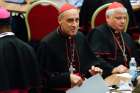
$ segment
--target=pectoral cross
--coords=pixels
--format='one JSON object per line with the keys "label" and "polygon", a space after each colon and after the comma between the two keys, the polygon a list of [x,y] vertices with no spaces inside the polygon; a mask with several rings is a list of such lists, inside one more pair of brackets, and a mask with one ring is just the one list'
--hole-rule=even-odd
{"label": "pectoral cross", "polygon": [[69,69],[69,72],[72,73],[76,70],[75,69],[72,64],[71,62]]}
{"label": "pectoral cross", "polygon": [[127,56],[124,52],[123,55],[124,59],[127,63]]}

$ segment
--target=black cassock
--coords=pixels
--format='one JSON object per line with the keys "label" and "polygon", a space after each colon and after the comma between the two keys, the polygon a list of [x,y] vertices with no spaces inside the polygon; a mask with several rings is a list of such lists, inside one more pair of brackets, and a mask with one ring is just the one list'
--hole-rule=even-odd
{"label": "black cassock", "polygon": [[[38,50],[38,55],[41,66],[41,71],[45,85],[44,83],[44,87],[49,90],[45,91],[45,92],[52,93],[66,93],[62,90],[63,91],[57,91],[56,87],[57,88],[64,88],[66,89],[71,87],[70,78],[70,74],[69,70],[70,66],[69,64],[70,64],[68,60],[67,59],[67,50],[69,46],[69,44],[67,47],[66,43],[68,39],[69,38],[62,35],[57,31],[55,31],[51,33],[44,38]],[[75,42],[75,47],[77,51],[77,56],[79,57],[75,57],[78,63],[79,60],[79,62],[76,66],[74,65],[72,66],[76,68],[74,69],[79,69],[79,73],[83,76],[85,77],[89,77],[91,75],[88,73],[88,69],[90,69],[92,65],[98,65],[99,63],[99,59],[98,61],[94,54],[94,56],[93,57],[92,52],[89,52],[89,48],[88,48],[86,43],[85,42],[85,38],[83,34],[79,32],[78,33],[74,38],[76,43]]]}
{"label": "black cassock", "polygon": [[[97,27],[91,31],[88,35],[88,42],[92,51],[96,54],[96,56],[103,59],[105,64],[101,66],[104,66],[102,67],[104,71],[103,73],[105,77],[106,76],[109,75],[114,67],[116,67],[121,64],[127,66],[127,68],[129,63],[130,57],[135,57],[138,63],[139,62],[140,62],[139,60],[138,53],[136,50],[135,44],[134,43],[130,36],[125,32],[122,32],[121,34],[117,35],[113,29],[106,24],[104,24],[102,25],[98,27]],[[124,47],[122,47],[123,51],[125,46],[125,56],[127,57],[127,61],[124,59],[122,51],[115,40],[113,34],[114,34],[116,38],[120,38],[121,37],[120,35],[122,34],[122,37],[123,41],[120,39],[117,40],[119,41],[121,45],[119,46],[123,46],[122,43],[122,42],[124,43]],[[140,65],[140,63],[137,64]]]}
{"label": "black cassock", "polygon": [[26,89],[35,88],[40,86],[40,77],[38,65],[36,57],[34,52],[32,48],[28,45],[14,36],[15,35],[11,32],[1,33],[0,35],[0,93],[1,93],[1,91],[14,90]]}

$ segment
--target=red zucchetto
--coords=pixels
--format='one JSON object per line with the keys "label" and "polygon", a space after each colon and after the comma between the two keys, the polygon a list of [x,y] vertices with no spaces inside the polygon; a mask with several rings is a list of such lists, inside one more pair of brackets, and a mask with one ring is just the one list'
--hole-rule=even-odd
{"label": "red zucchetto", "polygon": [[70,4],[66,3],[63,5],[62,6],[59,11],[59,14],[61,14],[66,11],[72,9],[76,9],[78,8]]}
{"label": "red zucchetto", "polygon": [[107,9],[107,10],[119,8],[124,8],[124,7],[121,3],[117,2],[112,2],[114,3],[110,4],[108,8]]}
{"label": "red zucchetto", "polygon": [[0,7],[0,26],[5,25],[9,25],[10,23],[10,12],[4,8],[2,7]]}
{"label": "red zucchetto", "polygon": [[106,12],[107,15],[114,13],[115,11],[125,13],[127,13],[127,9],[123,6],[124,5],[118,2],[114,2],[110,4],[107,9]]}
{"label": "red zucchetto", "polygon": [[10,17],[10,12],[5,9],[6,8],[0,7],[0,19],[6,19]]}

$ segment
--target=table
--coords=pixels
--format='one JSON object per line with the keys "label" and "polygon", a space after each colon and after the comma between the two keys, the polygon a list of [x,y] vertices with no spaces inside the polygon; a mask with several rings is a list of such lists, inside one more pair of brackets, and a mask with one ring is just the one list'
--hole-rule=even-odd
{"label": "table", "polygon": [[123,77],[122,77],[117,74],[113,74],[109,76],[105,79],[105,81],[108,85],[109,86],[113,85],[117,85],[121,82],[120,81],[128,82],[130,79],[131,78]]}
{"label": "table", "polygon": [[140,5],[132,5],[133,10],[135,11],[139,11],[140,9]]}
{"label": "table", "polygon": [[[131,93],[131,91],[132,91],[133,87],[131,84],[130,88],[127,88],[127,89],[122,88],[122,87],[124,87],[124,84],[127,84],[129,86],[128,83],[129,83],[131,78],[130,77],[123,77],[123,75],[125,76],[126,75],[127,76],[128,75],[128,73],[124,73],[124,74],[113,74],[106,78],[105,81],[107,83],[108,86],[112,86],[112,85],[120,85],[121,82],[123,84],[122,87],[121,86],[119,86],[120,87],[120,89],[113,89],[111,90],[112,92],[111,93],[120,93],[121,92],[122,93],[123,92],[123,93]],[[122,88],[122,89],[121,88]]]}
{"label": "table", "polygon": [[134,1],[130,1],[133,11],[137,11],[140,10],[140,0],[135,1],[133,2]]}
{"label": "table", "polygon": [[26,0],[26,3],[24,4],[18,4],[12,3],[8,3],[3,0],[0,0],[0,6],[1,6],[11,11],[20,12],[26,12],[28,8],[28,7],[30,4],[32,0]]}
{"label": "table", "polygon": [[[11,11],[22,12],[26,12],[27,9],[30,4],[33,0],[26,0],[26,4],[18,4],[12,3],[8,3],[3,0],[0,0],[0,6],[4,7],[9,10]],[[140,5],[132,5],[133,10],[135,11],[140,10]],[[63,1],[64,4],[64,0],[60,0],[61,2],[60,6],[61,5]],[[57,1],[55,0],[51,0],[55,2]],[[59,3],[58,0],[57,2]]]}

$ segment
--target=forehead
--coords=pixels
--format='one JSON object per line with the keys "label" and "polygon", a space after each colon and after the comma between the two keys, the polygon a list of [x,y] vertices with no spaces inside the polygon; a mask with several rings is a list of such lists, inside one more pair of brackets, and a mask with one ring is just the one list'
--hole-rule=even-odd
{"label": "forehead", "polygon": [[63,13],[63,17],[66,18],[79,18],[79,13],[78,9],[72,9],[68,10]]}
{"label": "forehead", "polygon": [[114,16],[123,17],[127,17],[127,13],[123,13],[118,11],[119,12],[115,12],[115,13],[111,15],[113,16],[116,17]]}

